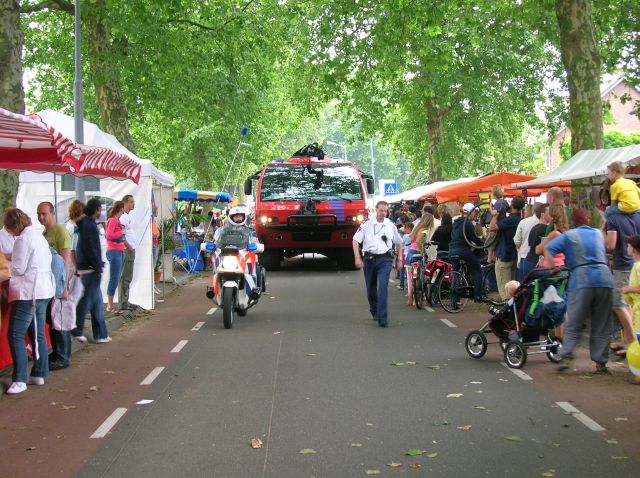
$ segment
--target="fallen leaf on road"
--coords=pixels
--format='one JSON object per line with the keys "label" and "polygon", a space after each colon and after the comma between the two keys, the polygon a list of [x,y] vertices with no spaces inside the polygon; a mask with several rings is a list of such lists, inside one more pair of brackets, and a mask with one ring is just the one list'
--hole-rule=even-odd
{"label": "fallen leaf on road", "polygon": [[426,455],[428,458],[434,458],[438,456],[438,454],[439,453],[435,452],[433,453]]}
{"label": "fallen leaf on road", "polygon": [[376,469],[370,469],[365,471],[365,473],[368,475],[376,475],[380,474],[380,470]]}
{"label": "fallen leaf on road", "polygon": [[555,470],[551,469],[553,470],[546,471],[548,472],[543,472],[541,475],[546,478],[552,478],[556,476],[555,471]]}
{"label": "fallen leaf on road", "polygon": [[429,366],[426,367],[435,371],[436,370],[440,370],[440,365],[431,365]]}
{"label": "fallen leaf on road", "polygon": [[446,396],[448,398],[459,398],[463,396],[463,394],[461,393],[451,393]]}
{"label": "fallen leaf on road", "polygon": [[391,365],[396,366],[402,366],[406,364],[404,362],[394,361],[391,364]]}
{"label": "fallen leaf on road", "polygon": [[443,420],[441,423],[442,426],[448,426],[449,424],[450,423],[446,420]]}
{"label": "fallen leaf on road", "polygon": [[523,441],[522,437],[518,436],[506,436],[505,439],[511,441]]}
{"label": "fallen leaf on road", "polygon": [[97,386],[92,386],[88,389],[91,391],[99,391],[99,387]]}
{"label": "fallen leaf on road", "polygon": [[608,439],[605,441],[609,444],[618,444],[618,440],[614,438],[610,439]]}
{"label": "fallen leaf on road", "polygon": [[612,456],[611,458],[614,460],[626,460],[629,458],[626,456]]}
{"label": "fallen leaf on road", "polygon": [[252,440],[251,438],[250,444],[253,449],[258,449],[262,448],[263,442],[258,438],[253,438]]}
{"label": "fallen leaf on road", "polygon": [[362,447],[362,444],[360,443],[353,443],[352,442],[351,447]]}
{"label": "fallen leaf on road", "polygon": [[468,430],[472,428],[472,425],[464,425],[462,426],[458,426],[457,428],[461,430]]}
{"label": "fallen leaf on road", "polygon": [[417,469],[421,467],[421,465],[420,464],[416,462],[413,462],[409,464],[409,467],[413,469]]}
{"label": "fallen leaf on road", "polygon": [[139,400],[136,404],[141,405],[145,405],[153,403],[154,400],[144,399],[143,400]]}
{"label": "fallen leaf on road", "polygon": [[74,405],[67,405],[61,404],[61,409],[66,411],[71,410],[76,408],[76,406]]}
{"label": "fallen leaf on road", "polygon": [[51,403],[50,401],[50,405],[55,406],[59,405],[61,402],[52,401]]}
{"label": "fallen leaf on road", "polygon": [[416,449],[412,449],[405,451],[404,455],[405,454],[407,456],[417,456],[421,455],[426,452],[424,450]]}
{"label": "fallen leaf on road", "polygon": [[307,448],[300,450],[299,454],[307,455],[308,454],[314,454],[318,453],[313,449]]}
{"label": "fallen leaf on road", "polygon": [[617,417],[613,420],[618,421],[628,421],[628,418],[626,417]]}
{"label": "fallen leaf on road", "polygon": [[105,374],[115,374],[115,371],[109,370],[107,370],[102,372]]}
{"label": "fallen leaf on road", "polygon": [[483,406],[474,406],[473,408],[477,410],[487,410],[487,408]]}
{"label": "fallen leaf on road", "polygon": [[87,399],[92,399],[93,397],[94,396],[90,393],[88,392],[84,394],[84,398]]}
{"label": "fallen leaf on road", "polygon": [[506,379],[500,378],[498,380],[501,382],[507,382],[510,380]]}
{"label": "fallen leaf on road", "polygon": [[36,446],[33,446],[26,448],[26,451],[31,451],[36,450]]}
{"label": "fallen leaf on road", "polygon": [[402,466],[402,463],[391,462],[386,465],[392,468],[397,468]]}
{"label": "fallen leaf on road", "polygon": [[306,355],[312,357],[310,356],[315,356],[318,354],[313,353],[309,353]]}
{"label": "fallen leaf on road", "polygon": [[281,334],[281,332],[277,331],[276,333],[275,331],[273,335]]}
{"label": "fallen leaf on road", "polygon": [[480,394],[484,392],[481,390],[476,390],[475,393]]}
{"label": "fallen leaf on road", "polygon": [[415,365],[418,363],[414,361],[407,361],[406,364],[409,365]]}
{"label": "fallen leaf on road", "polygon": [[366,423],[367,426],[372,426],[370,427],[374,426],[373,423]]}
{"label": "fallen leaf on road", "polygon": [[478,381],[473,381],[469,383],[476,385],[482,384],[482,382]]}

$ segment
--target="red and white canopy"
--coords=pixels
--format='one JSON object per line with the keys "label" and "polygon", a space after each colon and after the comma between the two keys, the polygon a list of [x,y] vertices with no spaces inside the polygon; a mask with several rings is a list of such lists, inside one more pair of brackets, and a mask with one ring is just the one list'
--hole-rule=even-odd
{"label": "red and white canopy", "polygon": [[125,154],[108,148],[77,144],[48,125],[37,115],[22,115],[0,108],[0,169],[9,170],[43,172],[52,172],[60,174],[68,173],[81,176],[91,175],[100,178],[130,179],[136,183],[140,182],[141,166],[136,160]]}

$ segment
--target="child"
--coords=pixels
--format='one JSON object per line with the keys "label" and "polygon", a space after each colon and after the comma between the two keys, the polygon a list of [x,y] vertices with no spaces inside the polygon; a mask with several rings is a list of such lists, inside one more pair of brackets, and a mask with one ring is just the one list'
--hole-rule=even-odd
{"label": "child", "polygon": [[520,286],[520,282],[513,280],[511,280],[506,283],[504,287],[505,299],[507,301],[508,301],[514,297],[515,292],[518,288]]}
{"label": "child", "polygon": [[608,218],[611,214],[619,212],[628,214],[632,214],[640,209],[640,199],[639,195],[640,189],[634,181],[624,178],[625,167],[621,162],[617,161],[607,165],[607,178],[611,181],[610,192],[611,205],[605,212],[605,218]]}
{"label": "child", "polygon": [[[629,279],[629,284],[621,289],[624,294],[624,298],[626,302],[632,309],[632,322],[634,333],[640,332],[640,235],[635,235],[624,238],[627,243],[627,253],[632,256],[634,260],[634,264],[631,271]],[[634,375],[634,377],[630,379],[630,383],[640,385],[640,377]]]}
{"label": "child", "polygon": [[[408,221],[403,224],[403,232],[404,234],[402,238],[403,244],[403,253],[405,262],[404,263],[406,268],[406,260],[409,250],[411,242],[410,234],[414,227],[414,223]],[[406,275],[405,271],[401,271],[399,275],[400,277],[400,283],[397,287],[401,290],[404,290]]]}

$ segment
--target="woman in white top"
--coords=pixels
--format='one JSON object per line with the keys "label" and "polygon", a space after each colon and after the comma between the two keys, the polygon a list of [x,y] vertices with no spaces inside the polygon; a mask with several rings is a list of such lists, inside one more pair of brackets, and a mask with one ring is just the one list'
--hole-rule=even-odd
{"label": "woman in white top", "polygon": [[[31,220],[24,212],[16,208],[8,208],[4,214],[4,223],[6,230],[16,237],[12,255],[11,271],[12,277],[9,284],[9,295],[8,300],[11,304],[11,312],[9,330],[10,349],[13,361],[13,382],[6,393],[15,394],[26,391],[27,385],[43,385],[48,373],[48,353],[45,333],[46,309],[55,292],[55,285],[51,265],[52,258],[48,243],[41,233],[31,225]],[[24,338],[27,331],[31,341],[34,359],[34,364],[29,377],[27,371],[28,359]]]}

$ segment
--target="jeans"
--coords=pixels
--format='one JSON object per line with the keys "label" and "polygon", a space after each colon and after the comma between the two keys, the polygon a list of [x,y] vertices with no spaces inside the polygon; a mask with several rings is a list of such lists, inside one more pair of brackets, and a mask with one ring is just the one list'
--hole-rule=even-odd
{"label": "jeans", "polygon": [[519,263],[516,276],[516,280],[522,282],[529,272],[536,267],[537,263],[533,263],[533,262],[525,258],[526,259],[520,259],[520,263]]}
{"label": "jeans", "polygon": [[107,290],[107,294],[112,297],[114,296],[120,279],[124,262],[124,252],[116,250],[107,250],[106,255],[108,261],[110,266],[109,274],[109,280]]}
{"label": "jeans", "polygon": [[[8,332],[13,363],[13,371],[12,378],[14,382],[27,382],[27,370],[28,360],[26,347],[24,339],[27,331],[31,340],[34,359],[34,365],[31,371],[31,376],[47,378],[49,370],[48,365],[48,353],[45,333],[46,311],[50,299],[40,299],[35,301],[35,314],[32,300],[17,300],[12,302],[10,323]],[[36,327],[37,329],[37,344],[36,341]]]}
{"label": "jeans", "polygon": [[81,276],[82,283],[84,287],[84,294],[76,306],[76,327],[72,332],[72,336],[83,336],[84,323],[87,313],[91,312],[92,331],[94,340],[98,340],[108,337],[108,333],[104,319],[104,311],[103,298],[100,287],[101,281],[101,275],[99,272]]}
{"label": "jeans", "polygon": [[153,263],[152,261],[154,271],[157,270],[158,261],[159,249],[159,245],[152,245],[152,257]]}
{"label": "jeans", "polygon": [[373,317],[381,323],[387,323],[387,306],[388,286],[389,278],[393,263],[393,258],[389,255],[384,256],[364,257],[364,267],[363,267],[370,311]]}
{"label": "jeans", "polygon": [[[479,260],[475,253],[469,249],[450,249],[449,254],[452,266],[454,271],[460,271],[460,259],[464,260],[467,264],[472,277],[474,292],[474,297],[479,298],[483,296],[482,271]],[[459,258],[454,258],[451,256],[458,256]]]}

